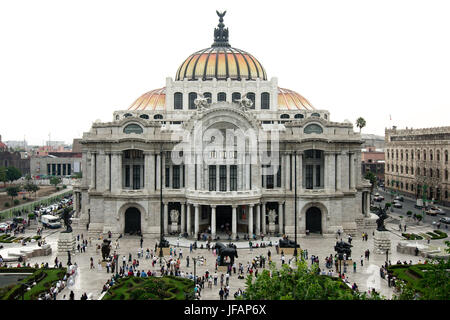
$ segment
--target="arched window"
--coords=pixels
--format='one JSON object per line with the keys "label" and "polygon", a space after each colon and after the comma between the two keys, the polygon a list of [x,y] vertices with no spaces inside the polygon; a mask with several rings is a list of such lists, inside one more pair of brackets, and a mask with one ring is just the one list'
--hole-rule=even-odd
{"label": "arched window", "polygon": [[154,114],[154,119],[157,120],[163,119],[163,116],[160,114],[156,114],[155,116]]}
{"label": "arched window", "polygon": [[408,161],[408,151],[407,149],[405,153],[406,161]]}
{"label": "arched window", "polygon": [[261,109],[270,109],[270,94],[268,92],[265,92],[261,93]]}
{"label": "arched window", "polygon": [[426,150],[423,150],[423,159],[425,162],[427,157],[426,156]]}
{"label": "arched window", "polygon": [[403,166],[401,164],[400,169],[400,173],[403,173]]}
{"label": "arched window", "polygon": [[222,101],[226,101],[226,93],[224,92],[219,92],[217,96],[217,100],[218,102]]}
{"label": "arched window", "polygon": [[439,169],[436,169],[436,177],[439,178],[440,178],[440,173]]}
{"label": "arched window", "polygon": [[196,106],[194,102],[196,98],[197,100],[197,93],[194,92],[190,92],[189,95],[189,109],[196,109]]}
{"label": "arched window", "polygon": [[212,94],[210,92],[206,92],[204,93],[203,94],[204,98],[208,99],[208,102],[211,103],[212,103]]}
{"label": "arched window", "polygon": [[436,159],[438,161],[440,161],[440,150],[437,150]]}
{"label": "arched window", "polygon": [[237,92],[233,92],[232,95],[232,101],[235,102],[237,102],[235,101],[241,99],[241,93]]}
{"label": "arched window", "polygon": [[183,94],[179,92],[175,92],[177,93],[174,93],[174,109],[183,109]]}
{"label": "arched window", "polygon": [[411,167],[411,175],[414,175],[414,167]]}
{"label": "arched window", "polygon": [[252,101],[252,105],[251,109],[254,109],[255,107],[255,94],[256,93],[250,92],[248,93],[247,94],[247,98],[251,100]]}
{"label": "arched window", "polygon": [[449,170],[445,169],[445,180],[448,180],[448,171]]}
{"label": "arched window", "polygon": [[430,150],[430,161],[433,161],[433,152],[434,151]]}
{"label": "arched window", "polygon": [[430,177],[433,177],[433,169],[430,169]]}
{"label": "arched window", "polygon": [[312,113],[311,116],[314,117],[320,117],[320,114],[318,113]]}
{"label": "arched window", "polygon": [[446,149],[445,154],[445,163],[449,162],[448,161],[448,152]]}
{"label": "arched window", "polygon": [[138,134],[142,134],[143,132],[143,128],[136,124],[128,124],[123,130],[124,133],[127,134],[133,133]]}
{"label": "arched window", "polygon": [[131,113],[128,113],[124,114],[124,116],[125,118],[130,117],[133,115]]}
{"label": "arched window", "polygon": [[411,152],[411,160],[414,160],[414,153],[412,149]]}
{"label": "arched window", "polygon": [[146,114],[142,114],[141,116],[140,114],[140,118],[145,119],[149,119],[149,116]]}
{"label": "arched window", "polygon": [[119,120],[119,115],[116,115],[115,119],[118,120]]}
{"label": "arched window", "polygon": [[409,168],[408,166],[405,166],[405,173],[408,174]]}
{"label": "arched window", "polygon": [[296,119],[300,119],[304,118],[304,115],[302,114],[295,114],[294,118]]}
{"label": "arched window", "polygon": [[281,114],[280,117],[282,119],[289,119],[290,118],[289,114]]}
{"label": "arched window", "polygon": [[316,133],[314,134],[319,134],[323,133],[323,131],[322,127],[316,124],[310,124],[304,128],[304,133],[307,134]]}

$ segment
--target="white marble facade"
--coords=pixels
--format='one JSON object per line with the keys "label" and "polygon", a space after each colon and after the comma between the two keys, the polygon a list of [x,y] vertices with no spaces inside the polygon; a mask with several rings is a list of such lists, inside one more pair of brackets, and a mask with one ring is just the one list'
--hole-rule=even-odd
{"label": "white marble facade", "polygon": [[[90,131],[83,134],[82,145],[83,180],[75,189],[76,207],[81,226],[96,234],[111,232],[116,235],[126,233],[128,228],[138,228],[144,235],[159,237],[161,211],[164,217],[163,229],[166,235],[170,230],[170,211],[179,211],[178,225],[181,232],[195,237],[198,232],[209,231],[212,235],[221,234],[221,225],[228,225],[233,238],[239,233],[257,234],[269,232],[268,210],[276,210],[275,232],[294,236],[295,198],[297,193],[297,233],[301,236],[311,233],[332,234],[339,230],[356,232],[357,220],[369,215],[369,182],[361,178],[361,135],[354,131],[351,123],[332,122],[328,111],[315,109],[302,97],[296,93],[279,88],[276,77],[268,80],[264,77],[248,80],[230,77],[221,81],[218,76],[211,79],[179,79],[179,71],[175,80],[167,78],[165,88],[149,93],[127,110],[114,112],[112,122],[94,122]],[[277,172],[263,176],[263,155],[267,154],[266,145],[270,151],[270,158]],[[198,99],[206,91],[211,96],[205,109],[190,101],[190,94],[195,93]],[[246,108],[238,98],[252,95],[254,102],[252,108]],[[176,108],[174,99],[177,93],[182,97]],[[228,136],[228,132],[234,132],[235,136]],[[161,184],[162,188],[162,211],[161,206]]]}

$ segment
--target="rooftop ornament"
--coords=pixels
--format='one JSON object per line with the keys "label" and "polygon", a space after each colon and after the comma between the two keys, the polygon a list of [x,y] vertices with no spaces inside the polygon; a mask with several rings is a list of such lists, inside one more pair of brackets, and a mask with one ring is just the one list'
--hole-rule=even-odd
{"label": "rooftop ornament", "polygon": [[219,21],[218,28],[215,28],[214,33],[214,42],[211,47],[230,47],[230,45],[228,42],[228,28],[224,28],[225,26],[223,23],[223,17],[225,16],[226,12],[225,10],[222,14],[216,10],[216,12],[219,17]]}

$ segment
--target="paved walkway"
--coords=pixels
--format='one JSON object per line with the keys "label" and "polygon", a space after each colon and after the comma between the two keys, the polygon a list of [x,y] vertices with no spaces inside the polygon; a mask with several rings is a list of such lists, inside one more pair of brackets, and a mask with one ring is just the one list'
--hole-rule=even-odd
{"label": "paved walkway", "polygon": [[[346,275],[351,283],[356,282],[361,292],[374,288],[384,296],[391,298],[393,293],[392,289],[387,286],[387,281],[380,278],[379,269],[385,262],[385,255],[374,254],[372,232],[370,230],[368,242],[362,240],[360,236],[354,237],[352,244],[352,256],[357,263],[357,271],[353,273],[353,269],[350,265]],[[97,244],[101,244],[102,239],[92,239],[92,246],[88,247],[87,252],[74,254],[71,261],[78,264],[78,273],[74,285],[65,289],[58,295],[58,299],[68,298],[70,290],[74,290],[76,300],[85,292],[96,299],[100,296],[103,285],[112,276],[104,270],[90,270],[90,257],[93,257],[96,267],[102,253],[95,249]],[[192,258],[202,256],[206,258],[206,264],[196,266],[196,275],[203,275],[207,270],[214,275],[215,258],[212,253],[206,249],[198,249],[189,254],[188,246],[193,240],[180,239],[179,244],[183,253],[181,268],[183,272],[194,273]],[[302,249],[307,249],[310,257],[314,255],[320,258],[320,269],[328,271],[325,267],[325,257],[334,254],[334,246],[337,239],[318,236],[309,236],[297,239]],[[267,256],[267,251],[271,251],[273,261],[278,269],[281,265],[281,256],[276,254],[274,247],[261,248],[250,250],[248,246],[248,241],[234,242],[238,247],[239,258],[236,258],[236,264],[242,263],[245,271],[247,263],[254,257],[261,255]],[[387,224],[392,244],[392,250],[388,257],[394,265],[398,260],[416,263],[424,258],[395,252],[397,243],[402,240],[395,230],[399,226],[395,224]],[[44,231],[47,242],[52,246],[53,252],[51,256],[31,258],[30,264],[47,262],[52,266],[56,257],[65,265],[67,261],[67,255],[57,256],[57,243],[59,231]],[[120,247],[117,251],[120,258],[125,255],[128,261],[128,252],[136,259],[139,247],[139,237],[126,236],[120,240]],[[219,285],[209,289],[206,284],[202,292],[201,299],[219,299],[220,281]],[[230,279],[230,299],[233,299],[233,294],[240,288],[245,290],[245,280],[239,280],[235,274]],[[158,262],[152,269],[150,259],[142,258],[138,269],[151,270],[160,274],[160,267]],[[144,239],[143,249],[154,249],[156,243],[159,239]],[[364,260],[364,266],[360,267],[360,257],[367,248],[371,251],[370,260]],[[19,246],[18,244],[3,244],[5,249],[0,250],[0,254],[5,256],[8,249]],[[449,238],[441,240],[432,240],[432,244],[444,243]],[[432,231],[429,227],[416,226],[422,231]],[[186,267],[185,256],[190,256],[190,266]],[[170,243],[176,245],[177,238],[168,238]],[[427,243],[423,239],[417,243]],[[205,244],[207,242],[198,242],[198,245]],[[29,235],[35,235],[30,230]],[[86,231],[79,231],[80,235]],[[74,230],[75,235],[79,232]],[[292,257],[286,256],[287,260]],[[258,240],[253,243],[260,243]],[[273,238],[272,241],[279,240]],[[312,263],[308,259],[308,264]],[[344,236],[344,240],[348,239]]]}

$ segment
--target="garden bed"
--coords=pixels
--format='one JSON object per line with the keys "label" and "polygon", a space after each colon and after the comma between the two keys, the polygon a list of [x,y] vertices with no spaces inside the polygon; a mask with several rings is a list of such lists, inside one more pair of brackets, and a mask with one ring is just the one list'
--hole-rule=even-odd
{"label": "garden bed", "polygon": [[114,286],[110,288],[103,298],[103,300],[194,300],[194,282],[188,279],[169,276],[165,277],[150,277],[146,278],[134,277],[127,277],[118,279]]}

